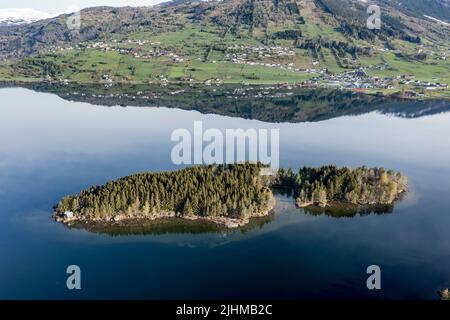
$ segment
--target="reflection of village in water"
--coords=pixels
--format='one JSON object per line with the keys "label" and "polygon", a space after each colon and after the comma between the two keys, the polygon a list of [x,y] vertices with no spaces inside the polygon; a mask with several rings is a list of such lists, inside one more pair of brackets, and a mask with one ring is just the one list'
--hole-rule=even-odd
{"label": "reflection of village in water", "polygon": [[[321,121],[349,115],[360,115],[376,111],[380,113],[405,118],[413,118],[441,113],[450,111],[450,105],[447,100],[421,100],[404,98],[396,95],[388,96],[360,93],[348,90],[330,89],[306,89],[298,85],[271,85],[257,86],[225,85],[218,88],[213,87],[185,85],[175,85],[162,87],[158,85],[130,85],[106,87],[102,85],[62,85],[47,83],[36,83],[32,84],[21,84],[21,86],[35,91],[55,94],[68,101],[84,102],[96,105],[108,106],[137,107],[157,107],[176,108],[186,110],[194,110],[204,114],[212,114],[258,120],[266,122],[287,122],[292,123]],[[2,84],[0,87],[7,87],[14,84]]]}

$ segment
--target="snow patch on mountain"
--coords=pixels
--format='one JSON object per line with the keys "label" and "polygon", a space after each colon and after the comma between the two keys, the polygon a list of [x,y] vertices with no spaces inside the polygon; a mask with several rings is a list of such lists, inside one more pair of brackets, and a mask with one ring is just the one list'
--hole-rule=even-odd
{"label": "snow patch on mountain", "polygon": [[5,9],[0,9],[0,25],[16,25],[29,23],[44,19],[50,18],[54,16],[48,13],[28,8],[9,8]]}
{"label": "snow patch on mountain", "polygon": [[448,26],[450,26],[450,23],[440,20],[431,16],[425,15],[423,16],[438,23]]}

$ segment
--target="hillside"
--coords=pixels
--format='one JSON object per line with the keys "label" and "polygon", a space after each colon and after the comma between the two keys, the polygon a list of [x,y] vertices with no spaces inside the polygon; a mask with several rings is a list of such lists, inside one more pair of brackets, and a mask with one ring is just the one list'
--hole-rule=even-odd
{"label": "hillside", "polygon": [[[418,1],[408,0],[403,7],[399,1],[381,1],[382,19],[382,30],[371,30],[366,27],[368,2],[356,0],[281,0],[275,1],[235,0],[213,1],[208,2],[188,1],[175,1],[151,7],[130,7],[118,8],[100,7],[85,9],[81,12],[82,22],[80,31],[70,31],[66,25],[67,15],[18,26],[0,27],[0,79],[22,81],[72,81],[82,83],[136,83],[203,82],[207,84],[238,83],[298,83],[307,81],[342,82],[336,75],[361,68],[365,70],[365,79],[351,75],[359,87],[371,77],[390,78],[402,75],[414,75],[417,80],[438,84],[450,82],[450,69],[447,59],[450,37],[450,27],[444,23],[450,11],[446,0],[430,0],[426,11]],[[361,86],[381,90],[399,87],[399,83],[384,82],[380,86]]]}
{"label": "hillside", "polygon": [[382,3],[392,6],[399,11],[403,12],[407,15],[412,16],[419,18],[426,16],[432,17],[448,23],[450,23],[450,1],[448,0],[433,1],[415,0],[408,0],[407,2],[400,0],[381,0]]}

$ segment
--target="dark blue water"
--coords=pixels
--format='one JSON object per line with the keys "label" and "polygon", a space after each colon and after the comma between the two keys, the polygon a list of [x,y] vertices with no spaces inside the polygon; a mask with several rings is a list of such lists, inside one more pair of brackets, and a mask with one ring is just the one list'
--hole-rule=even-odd
{"label": "dark blue water", "polygon": [[[374,113],[352,117],[344,117],[316,123],[275,124],[162,108],[109,108],[65,101],[53,95],[38,93],[23,89],[0,89],[0,299],[45,298],[68,299],[73,298],[178,298],[312,298],[327,299],[340,298],[437,299],[437,289],[450,286],[450,113],[413,119],[402,119]],[[279,195],[275,215],[271,221],[246,231],[193,234],[183,233],[156,235],[112,236],[67,228],[51,220],[52,206],[63,196],[93,185],[140,171],[178,169],[170,160],[172,130],[179,128],[192,129],[194,120],[202,120],[205,127],[224,128],[280,128],[280,160],[283,167],[317,166],[326,164],[382,166],[402,171],[409,176],[411,189],[407,197],[389,214],[334,218],[326,215],[314,216],[294,207],[290,198]],[[66,287],[66,267],[73,264],[80,265],[82,272],[82,290],[69,291]],[[379,265],[382,272],[382,290],[369,291],[366,286],[366,267],[373,264]]]}

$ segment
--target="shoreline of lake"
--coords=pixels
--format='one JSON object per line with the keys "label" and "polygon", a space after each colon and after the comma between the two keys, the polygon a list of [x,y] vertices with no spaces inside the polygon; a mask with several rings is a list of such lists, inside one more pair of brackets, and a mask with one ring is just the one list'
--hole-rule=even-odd
{"label": "shoreline of lake", "polygon": [[227,229],[235,229],[247,226],[251,221],[255,219],[267,217],[271,215],[275,206],[275,201],[272,206],[262,212],[253,214],[247,217],[238,218],[221,216],[212,217],[202,216],[188,216],[178,215],[174,212],[157,214],[150,217],[142,217],[136,216],[128,217],[125,215],[119,215],[113,218],[101,219],[90,219],[77,217],[71,218],[62,218],[61,213],[55,212],[51,217],[56,221],[64,224],[69,227],[76,225],[87,226],[85,225],[92,226],[101,225],[105,227],[117,226],[121,227],[136,226],[137,224],[142,225],[149,222],[160,222],[169,220],[174,221],[181,221],[192,222],[209,223],[224,227]]}
{"label": "shoreline of lake", "polygon": [[[363,90],[359,90],[348,88],[343,88],[337,89],[332,86],[323,85],[315,86],[302,85],[301,83],[274,83],[270,82],[244,85],[240,83],[226,82],[219,86],[210,86],[206,85],[202,82],[189,83],[183,82],[171,82],[170,85],[173,86],[202,88],[207,89],[207,88],[234,87],[238,88],[255,87],[274,86],[280,88],[290,87],[293,89],[301,89],[306,90],[317,89],[324,89],[332,91],[336,90],[344,92],[352,92],[356,94],[363,94],[369,96],[401,99],[407,101],[442,100],[450,101],[450,97],[447,90],[434,90],[428,94],[423,96],[415,96],[408,94],[403,94],[400,88],[396,91],[392,89]],[[74,81],[67,84],[59,82],[50,82],[39,79],[29,79],[25,80],[0,80],[0,86],[13,88],[18,87],[25,87],[28,85],[37,85],[41,84],[67,86],[94,86],[103,87],[107,89],[112,87],[112,86],[99,82],[80,82]],[[131,82],[116,82],[113,87],[141,86],[150,85],[164,87],[169,85],[160,83]]]}

